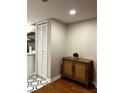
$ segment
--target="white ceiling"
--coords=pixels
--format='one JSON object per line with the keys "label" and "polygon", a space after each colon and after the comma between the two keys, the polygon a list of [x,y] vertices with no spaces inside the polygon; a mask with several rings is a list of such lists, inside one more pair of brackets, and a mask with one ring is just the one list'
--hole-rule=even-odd
{"label": "white ceiling", "polygon": [[[40,0],[27,0],[27,19],[29,20],[27,20],[29,24],[31,24],[40,20],[43,18],[54,18],[59,20],[65,23],[71,23],[79,21],[97,17],[97,0],[47,0],[49,1],[45,3]],[[69,16],[69,10],[71,9],[76,9],[77,12],[76,15],[71,16],[70,14]]]}

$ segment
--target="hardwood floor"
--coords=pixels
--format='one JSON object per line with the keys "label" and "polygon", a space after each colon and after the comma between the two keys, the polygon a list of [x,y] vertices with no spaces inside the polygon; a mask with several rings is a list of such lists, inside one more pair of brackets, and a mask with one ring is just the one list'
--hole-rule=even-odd
{"label": "hardwood floor", "polygon": [[95,88],[90,88],[88,89],[83,86],[83,85],[73,82],[71,80],[60,78],[62,79],[60,79],[45,86],[44,87],[33,92],[31,93],[97,93],[97,89]]}

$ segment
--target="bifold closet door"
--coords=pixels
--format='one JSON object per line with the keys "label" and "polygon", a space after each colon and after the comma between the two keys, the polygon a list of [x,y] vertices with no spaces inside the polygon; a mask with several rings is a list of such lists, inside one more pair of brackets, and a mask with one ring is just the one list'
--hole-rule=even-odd
{"label": "bifold closet door", "polygon": [[47,77],[47,27],[46,23],[42,23],[42,24],[37,25],[37,68],[38,72],[37,70],[38,74],[39,75],[45,77]]}

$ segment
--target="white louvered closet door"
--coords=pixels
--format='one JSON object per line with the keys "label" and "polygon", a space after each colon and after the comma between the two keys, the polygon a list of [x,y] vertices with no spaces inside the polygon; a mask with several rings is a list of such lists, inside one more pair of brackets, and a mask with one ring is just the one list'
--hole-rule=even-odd
{"label": "white louvered closet door", "polygon": [[42,24],[37,25],[37,68],[38,72],[37,70],[38,74],[38,75],[42,76],[46,78],[47,76],[47,27],[46,23],[42,23]]}

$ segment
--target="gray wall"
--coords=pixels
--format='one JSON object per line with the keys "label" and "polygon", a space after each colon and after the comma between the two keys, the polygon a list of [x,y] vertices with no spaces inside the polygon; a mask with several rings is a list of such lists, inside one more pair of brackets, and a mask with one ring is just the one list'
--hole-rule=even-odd
{"label": "gray wall", "polygon": [[79,53],[79,56],[82,58],[86,58],[94,60],[94,73],[95,71],[94,76],[95,80],[94,83],[96,86],[96,81],[97,65],[97,20],[95,19],[91,19],[93,20],[89,20],[76,23],[70,24],[67,26],[67,39],[66,46],[67,44],[66,48],[67,46],[66,52],[66,56],[73,56],[71,55],[75,52]]}
{"label": "gray wall", "polygon": [[53,78],[59,75],[60,75],[60,68],[62,61],[62,57],[64,57],[66,52],[66,46],[65,48],[66,42],[66,25],[61,22],[60,22],[56,20],[52,20],[50,21],[51,23],[51,78]]}
{"label": "gray wall", "polygon": [[78,52],[80,57],[82,58],[86,58],[94,60],[94,79],[95,77],[94,83],[97,87],[96,77],[97,69],[97,20],[95,19],[90,19],[90,20],[79,22],[67,25],[64,24],[60,22],[55,20],[51,20],[51,78],[53,78],[59,75],[60,75],[60,66],[62,62],[62,57],[67,56],[72,56],[74,52]]}

